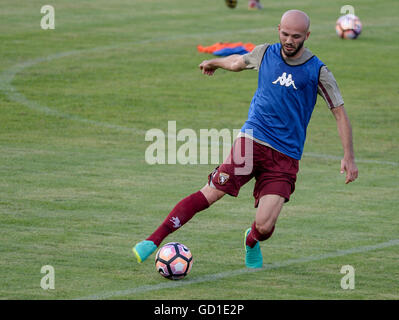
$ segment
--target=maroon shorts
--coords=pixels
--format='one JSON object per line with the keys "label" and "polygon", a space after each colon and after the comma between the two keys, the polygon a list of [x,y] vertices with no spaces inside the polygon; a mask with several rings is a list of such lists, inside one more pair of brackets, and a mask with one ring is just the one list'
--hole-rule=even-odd
{"label": "maroon shorts", "polygon": [[255,176],[255,181],[256,179],[253,195],[255,199],[255,207],[257,207],[260,199],[263,195],[270,194],[276,194],[285,198],[285,202],[289,201],[290,195],[294,192],[295,188],[296,177],[299,167],[299,161],[248,138],[240,137],[235,140],[229,155],[223,163],[219,166],[209,175],[208,184],[232,196],[237,197],[241,187]]}

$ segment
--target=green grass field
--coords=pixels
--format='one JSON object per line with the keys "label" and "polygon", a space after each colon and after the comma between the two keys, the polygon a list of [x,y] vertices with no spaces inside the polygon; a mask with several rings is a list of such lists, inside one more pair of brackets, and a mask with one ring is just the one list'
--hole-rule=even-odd
{"label": "green grass field", "polygon": [[[399,299],[399,223],[398,218],[399,142],[398,64],[399,56],[399,1],[361,0],[352,2],[363,23],[363,33],[356,41],[342,40],[335,35],[335,22],[347,1],[262,1],[265,7],[263,11],[249,11],[244,0],[233,10],[226,8],[224,1],[150,0],[78,1],[54,0],[49,3],[55,7],[55,30],[42,30],[40,26],[42,1],[1,0],[0,8],[0,299],[65,299],[88,298],[131,299]],[[334,118],[319,97],[310,125],[295,192],[281,214],[273,237],[261,245],[266,269],[251,273],[244,267],[243,234],[254,218],[252,191],[253,182],[247,183],[237,199],[227,196],[166,239],[187,244],[194,256],[194,267],[186,279],[174,283],[157,275],[152,257],[144,264],[137,264],[131,252],[131,246],[151,234],[179,200],[202,187],[216,164],[184,165],[180,164],[148,165],[144,156],[149,143],[144,135],[151,127],[167,131],[168,121],[176,121],[178,130],[191,127],[198,135],[200,129],[238,129],[244,123],[257,82],[257,73],[253,71],[234,73],[218,70],[214,77],[205,77],[198,69],[198,63],[213,56],[197,52],[196,45],[210,45],[218,41],[263,43],[279,41],[276,27],[283,12],[292,8],[305,10],[311,18],[311,36],[306,44],[333,72],[339,84],[353,128],[359,178],[355,183],[344,185],[344,176],[339,173],[342,150]],[[355,290],[344,290],[340,287],[343,264],[355,267]],[[44,264],[55,268],[55,290],[43,290],[40,286]]]}

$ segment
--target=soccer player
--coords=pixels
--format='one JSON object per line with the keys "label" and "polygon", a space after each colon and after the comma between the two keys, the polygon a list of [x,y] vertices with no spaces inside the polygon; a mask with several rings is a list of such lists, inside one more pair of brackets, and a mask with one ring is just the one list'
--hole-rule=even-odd
{"label": "soccer player", "polygon": [[[263,9],[263,7],[259,0],[248,0],[248,9],[251,10],[258,10]],[[237,6],[237,0],[225,0],[226,5],[231,8],[233,9],[234,8]]]}
{"label": "soccer player", "polygon": [[309,18],[303,11],[291,10],[284,13],[278,28],[280,43],[258,45],[253,51],[245,55],[236,55],[204,61],[198,66],[204,75],[213,75],[218,68],[236,72],[248,69],[258,70],[258,87],[251,102],[247,119],[233,145],[229,157],[209,175],[208,183],[199,191],[183,199],[176,205],[163,222],[147,239],[136,244],[133,251],[140,263],[149,257],[168,235],[182,226],[197,213],[207,208],[226,194],[237,196],[241,187],[254,177],[256,181],[253,194],[255,199],[256,217],[251,227],[245,231],[245,265],[250,268],[262,268],[263,260],[259,243],[268,239],[272,236],[277,219],[285,202],[289,201],[290,195],[294,192],[299,160],[302,155],[308,124],[316,102],[317,94],[323,97],[335,118],[344,153],[341,163],[341,173],[346,172],[345,184],[355,181],[358,175],[353,149],[351,125],[345,110],[343,100],[333,75],[319,59],[303,46],[310,34],[309,30],[310,22]]}
{"label": "soccer player", "polygon": [[259,9],[257,10],[263,9],[263,5],[260,2],[260,0],[248,0],[248,9],[252,10],[253,9]]}

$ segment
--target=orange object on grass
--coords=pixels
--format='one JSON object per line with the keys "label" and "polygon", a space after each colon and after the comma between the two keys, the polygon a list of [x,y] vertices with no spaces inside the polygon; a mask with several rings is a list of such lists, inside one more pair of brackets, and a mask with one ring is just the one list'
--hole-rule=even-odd
{"label": "orange object on grass", "polygon": [[235,48],[241,46],[245,48],[248,52],[251,52],[255,47],[255,45],[251,43],[235,42],[234,43],[228,42],[217,42],[212,45],[204,47],[205,46],[198,45],[197,48],[199,52],[206,53],[212,53],[227,48]]}

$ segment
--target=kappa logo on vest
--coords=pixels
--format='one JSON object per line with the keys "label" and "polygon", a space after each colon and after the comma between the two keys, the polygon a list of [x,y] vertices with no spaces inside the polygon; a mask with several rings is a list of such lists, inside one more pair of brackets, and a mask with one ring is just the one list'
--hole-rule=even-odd
{"label": "kappa logo on vest", "polygon": [[292,85],[295,90],[297,90],[295,83],[292,79],[292,75],[290,74],[288,74],[288,77],[286,72],[285,72],[280,76],[273,82],[271,83],[275,84],[279,83],[282,86],[288,87]]}

